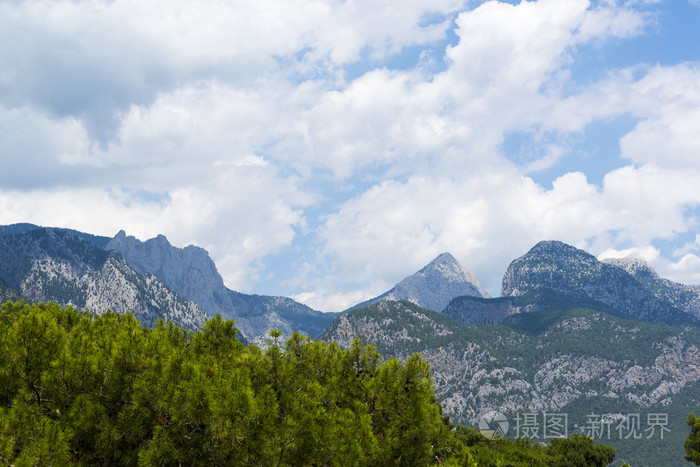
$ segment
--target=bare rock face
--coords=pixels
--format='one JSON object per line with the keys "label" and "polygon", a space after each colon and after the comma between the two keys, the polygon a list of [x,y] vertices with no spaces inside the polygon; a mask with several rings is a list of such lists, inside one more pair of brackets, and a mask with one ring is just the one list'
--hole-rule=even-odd
{"label": "bare rock face", "polygon": [[337,315],[332,313],[323,313],[285,297],[243,294],[227,288],[213,261],[206,250],[192,245],[182,248],[173,247],[164,235],[143,242],[121,231],[105,246],[107,250],[117,252],[134,268],[143,273],[152,274],[182,297],[197,304],[210,316],[220,314],[225,318],[234,320],[241,334],[247,341],[259,344],[265,344],[269,330],[276,329],[282,330],[282,339],[289,337],[293,331],[298,331],[315,337],[323,332]]}
{"label": "bare rock face", "polygon": [[489,296],[480,285],[478,280],[474,274],[460,265],[450,253],[442,253],[418,272],[404,279],[384,294],[357,305],[353,309],[385,300],[407,300],[423,308],[435,311],[442,311],[454,297],[471,296],[485,298]]}
{"label": "bare rock face", "polygon": [[192,330],[201,329],[208,316],[194,303],[181,298],[154,276],[141,273],[131,268],[123,258],[113,255],[70,231],[60,229],[40,228],[0,236],[0,283],[17,291],[22,297],[31,301],[54,301],[64,306],[69,305],[99,314],[109,310],[119,313],[131,312],[145,325],[151,325],[161,318]]}
{"label": "bare rock face", "polygon": [[118,252],[130,266],[140,272],[154,275],[179,295],[198,304],[208,315],[213,316],[218,313],[227,318],[232,315],[233,305],[228,298],[228,291],[225,287],[223,281],[207,251],[201,248],[191,245],[185,248],[177,248],[172,246],[165,236],[161,235],[143,242],[132,236],[128,236],[122,229],[106,246],[105,250]]}

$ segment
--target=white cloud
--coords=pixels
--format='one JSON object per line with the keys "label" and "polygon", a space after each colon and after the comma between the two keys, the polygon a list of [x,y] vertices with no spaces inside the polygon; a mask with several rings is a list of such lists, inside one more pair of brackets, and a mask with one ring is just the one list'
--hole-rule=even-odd
{"label": "white cloud", "polygon": [[[62,1],[0,2],[0,60],[2,64],[0,102],[12,106],[18,103],[30,103],[60,117],[71,116],[82,120],[92,136],[105,142],[114,139],[122,113],[134,105],[149,105],[163,92],[170,92],[184,84],[214,80],[245,87],[254,85],[260,76],[279,73],[279,61],[292,65],[290,71],[283,68],[282,73],[311,67],[337,73],[340,65],[359,60],[361,52],[368,49],[378,58],[400,51],[402,47],[436,41],[443,38],[449,25],[449,14],[461,5],[461,1],[443,0],[427,3],[420,1],[402,2],[400,7],[392,2],[330,2],[318,0],[294,0],[281,3],[272,0],[215,2],[205,0],[143,1],[126,0],[106,1],[95,0],[84,2]],[[441,22],[423,25],[426,15],[448,16]]]}
{"label": "white cloud", "polygon": [[[699,205],[700,78],[696,63],[599,70],[600,81],[585,85],[577,82],[573,67],[580,47],[593,43],[603,54],[607,38],[629,39],[644,32],[654,18],[634,9],[635,3],[541,0],[513,5],[491,1],[469,10],[456,0],[390,2],[300,0],[247,2],[98,0],[85,2],[0,2],[0,183],[0,223],[22,221],[65,226],[110,235],[122,228],[143,238],[164,232],[177,246],[193,242],[210,249],[230,287],[252,291],[259,280],[255,262],[292,244],[301,228],[311,239],[318,224],[319,251],[318,264],[299,275],[308,282],[296,296],[322,309],[339,309],[383,290],[448,249],[496,293],[507,263],[541,239],[557,239],[595,250],[641,248],[660,238],[672,239],[697,227],[689,209]],[[620,155],[631,164],[609,172],[597,187],[578,168],[566,166],[576,135],[592,123],[627,115],[639,121],[620,141]],[[444,39],[450,27],[457,40],[444,51],[444,67],[436,74],[426,58],[440,51],[425,49],[417,66],[391,70],[386,59],[410,46],[431,46]],[[515,165],[502,150],[504,135],[516,131],[534,138],[536,150]],[[668,272],[694,278],[693,249]],[[558,173],[547,190],[525,174]],[[353,62],[370,71],[346,83]]]}
{"label": "white cloud", "polygon": [[681,256],[686,254],[690,252],[696,251],[700,252],[700,234],[696,234],[694,240],[685,244],[679,248],[675,249],[673,253],[674,256]]}
{"label": "white cloud", "polygon": [[661,270],[662,276],[674,281],[691,285],[700,285],[700,256],[693,254],[686,254],[676,262],[669,262],[668,266]]}
{"label": "white cloud", "polygon": [[143,240],[164,233],[177,247],[193,243],[208,249],[229,286],[237,290],[249,291],[255,280],[254,261],[290,244],[295,234],[295,230],[303,221],[302,209],[311,199],[297,187],[296,180],[280,178],[272,167],[256,165],[239,166],[219,167],[199,185],[184,186],[167,191],[160,200],[152,201],[138,192],[115,189],[89,188],[65,188],[28,191],[0,190],[0,224],[28,222],[51,226],[67,227],[112,237],[121,228]]}
{"label": "white cloud", "polygon": [[620,6],[613,2],[608,2],[599,5],[587,14],[585,19],[579,30],[580,39],[584,41],[597,38],[606,38],[610,37],[625,38],[629,38],[641,34],[648,25],[649,19],[648,15],[643,14],[627,6]]}
{"label": "white cloud", "polygon": [[[375,284],[388,277],[399,279],[421,267],[442,251],[450,251],[468,268],[474,271],[491,293],[497,293],[501,277],[509,262],[543,239],[558,239],[585,249],[614,251],[615,245],[647,245],[654,238],[672,238],[693,228],[693,220],[683,215],[687,206],[700,205],[700,172],[664,170],[649,166],[639,168],[625,167],[607,174],[602,190],[589,183],[583,173],[568,173],[555,180],[551,190],[545,190],[510,166],[494,166],[489,169],[453,178],[433,177],[412,177],[406,183],[384,182],[345,204],[337,213],[329,217],[322,234],[326,242],[326,254],[337,261],[335,269],[359,281]],[[653,260],[651,252],[632,247],[624,252],[642,254]]]}
{"label": "white cloud", "polygon": [[620,250],[612,248],[608,248],[597,256],[600,261],[610,258],[640,258],[650,263],[654,263],[659,259],[661,252],[652,246],[648,245],[645,246],[628,248]]}

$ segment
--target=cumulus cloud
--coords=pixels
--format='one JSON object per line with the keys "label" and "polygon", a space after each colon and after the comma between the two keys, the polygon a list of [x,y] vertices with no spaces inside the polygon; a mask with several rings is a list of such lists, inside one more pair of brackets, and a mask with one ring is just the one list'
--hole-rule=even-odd
{"label": "cumulus cloud", "polygon": [[660,250],[650,245],[635,247],[619,250],[612,248],[606,250],[597,256],[599,259],[612,258],[639,258],[643,259],[649,263],[661,277],[677,282],[690,285],[700,285],[700,257],[692,253],[688,253],[681,255],[674,255],[676,258],[669,258],[662,256]]}
{"label": "cumulus cloud", "polygon": [[[581,49],[591,45],[603,54],[608,40],[632,40],[655,24],[650,2],[539,0],[514,4],[452,0],[391,2],[306,0],[245,2],[97,0],[85,2],[43,1],[0,3],[0,223],[24,221],[77,228],[109,236],[122,228],[144,239],[163,232],[178,246],[194,243],[209,249],[230,287],[253,292],[262,279],[260,259],[293,246],[316,252],[297,259],[300,269],[296,278],[281,280],[297,298],[324,310],[337,310],[381,292],[446,250],[452,252],[496,296],[507,263],[541,239],[559,239],[593,251],[646,251],[657,239],[673,240],[697,227],[699,168],[700,79],[696,63],[597,68],[595,79],[577,80],[575,64]],[[634,119],[633,129],[619,136],[619,163],[595,184],[570,161],[578,136],[591,125],[624,116]],[[697,249],[687,249],[671,260],[660,255],[655,261],[676,277],[695,278]],[[523,134],[536,148],[517,161],[502,145],[509,133]],[[396,65],[411,48],[421,50],[420,59]],[[546,173],[551,186],[532,178]],[[368,71],[351,74],[352,64]]]}
{"label": "cumulus cloud", "polygon": [[172,189],[161,194],[119,189],[61,187],[49,190],[0,190],[0,224],[27,222],[43,225],[74,228],[97,234],[112,236],[121,228],[143,240],[163,233],[177,246],[196,244],[209,250],[227,284],[237,290],[250,291],[256,278],[253,262],[290,244],[298,227],[303,223],[303,208],[311,199],[299,190],[294,179],[281,178],[269,167],[258,164],[247,165],[217,166],[202,184]]}
{"label": "cumulus cloud", "polygon": [[328,63],[331,72],[338,71],[338,65],[360,60],[362,51],[368,49],[378,58],[400,51],[402,47],[442,39],[449,25],[448,19],[423,24],[429,15],[444,16],[460,6],[460,1],[443,0],[426,4],[420,1],[402,2],[400,9],[393,2],[328,2],[316,0],[297,0],[281,3],[268,0],[252,2],[170,1],[95,1],[85,2],[61,1],[5,2],[0,3],[0,58],[4,68],[0,76],[0,101],[9,107],[29,103],[59,117],[79,118],[93,137],[105,143],[117,136],[122,114],[133,105],[149,105],[163,92],[170,92],[184,84],[215,79],[249,87],[261,75],[286,71],[278,69],[279,60],[302,53],[304,60],[293,59],[294,65],[318,67]]}

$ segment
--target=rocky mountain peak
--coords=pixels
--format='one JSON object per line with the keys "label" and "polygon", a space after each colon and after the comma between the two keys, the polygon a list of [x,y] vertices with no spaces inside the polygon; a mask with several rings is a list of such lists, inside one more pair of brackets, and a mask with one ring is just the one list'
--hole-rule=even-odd
{"label": "rocky mountain peak", "polygon": [[549,240],[538,242],[535,246],[530,249],[527,254],[518,259],[532,260],[530,259],[556,261],[556,262],[573,261],[589,264],[594,264],[598,262],[595,256],[583,250],[560,241]]}
{"label": "rocky mountain peak", "polygon": [[654,270],[641,260],[600,262],[591,254],[561,242],[549,241],[539,243],[524,255],[512,262],[503,277],[502,297],[541,296],[557,297],[579,307],[595,307],[650,322],[678,321],[691,318],[693,306],[687,304],[688,300],[685,296],[673,301],[668,299],[662,289],[668,289],[667,283],[661,284]]}
{"label": "rocky mountain peak", "polygon": [[364,306],[384,300],[407,300],[424,308],[435,311],[442,311],[454,297],[465,296],[488,297],[487,293],[480,285],[475,275],[464,267],[449,253],[445,252],[439,255],[419,271],[396,284],[393,288],[383,294],[368,301],[362,303],[353,308]]}
{"label": "rocky mountain peak", "polygon": [[540,287],[554,280],[570,282],[572,286],[576,276],[585,270],[588,274],[600,269],[601,263],[591,254],[559,241],[540,241],[525,254],[511,262],[503,277],[501,297],[524,295],[532,286]]}
{"label": "rocky mountain peak", "polygon": [[604,263],[624,271],[631,276],[648,291],[655,297],[670,304],[674,307],[700,319],[700,286],[696,285],[688,285],[677,283],[659,276],[657,272],[644,260],[640,258],[615,258],[613,259],[603,259]]}
{"label": "rocky mountain peak", "polygon": [[224,289],[223,279],[218,272],[214,263],[204,249],[192,246],[185,248],[177,248],[172,246],[165,236],[161,235],[143,242],[132,236],[128,236],[122,229],[107,245],[106,250],[119,252],[130,265],[141,272],[153,274],[165,283],[180,295],[199,304],[205,311],[215,313],[220,311],[214,303],[216,299],[211,292],[213,288]]}
{"label": "rocky mountain peak", "polygon": [[488,297],[488,293],[482,289],[477,278],[473,273],[462,266],[448,251],[438,256],[418,272],[399,283],[396,287],[405,286],[415,283],[419,283],[423,282],[429,289],[439,292],[444,290],[446,285],[448,289],[464,289],[466,295],[480,296],[484,298]]}

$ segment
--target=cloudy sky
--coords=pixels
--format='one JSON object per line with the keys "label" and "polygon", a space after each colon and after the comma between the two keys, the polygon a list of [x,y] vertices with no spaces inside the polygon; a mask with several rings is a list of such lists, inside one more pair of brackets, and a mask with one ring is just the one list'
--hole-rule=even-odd
{"label": "cloudy sky", "polygon": [[336,311],[381,292],[447,250],[475,274],[491,295],[499,295],[502,275],[510,261],[543,239],[558,239],[600,256],[641,256],[664,276],[683,283],[700,283],[700,0],[547,0],[514,2],[442,0],[226,0],[0,0],[0,224],[27,222],[113,236],[120,228],[143,240],[162,233],[176,246],[196,244],[209,250],[228,286],[238,291],[291,296],[322,311]]}

